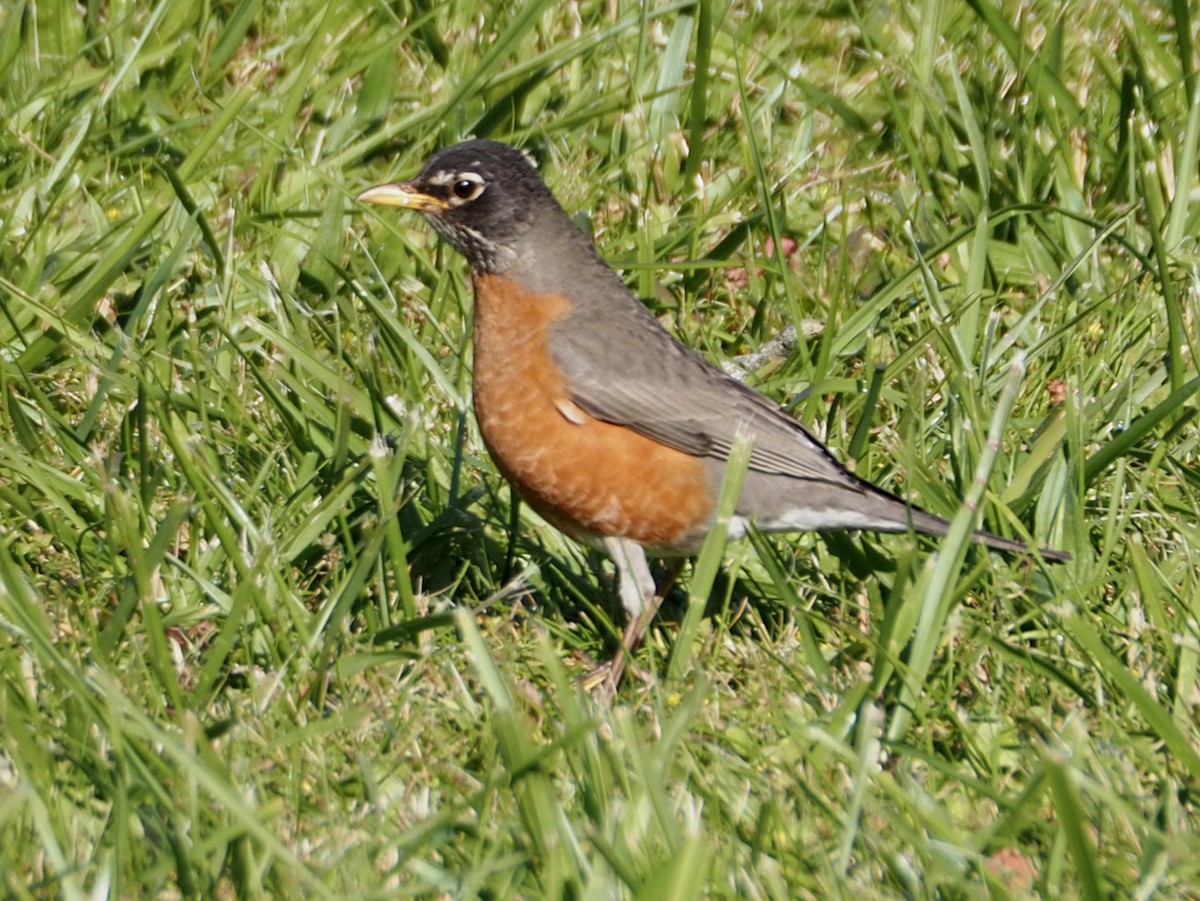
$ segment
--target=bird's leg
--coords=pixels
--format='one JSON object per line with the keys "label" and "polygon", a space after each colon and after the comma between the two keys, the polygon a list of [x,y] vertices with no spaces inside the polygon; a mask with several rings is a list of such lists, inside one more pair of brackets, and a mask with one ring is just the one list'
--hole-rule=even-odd
{"label": "bird's leg", "polygon": [[661,589],[657,591],[644,551],[640,545],[627,539],[607,538],[605,544],[617,567],[619,596],[628,616],[620,647],[612,659],[585,677],[585,686],[597,686],[598,697],[607,702],[613,697],[629,658],[640,644],[662,601],[682,567],[682,559],[672,565]]}
{"label": "bird's leg", "polygon": [[631,620],[637,617],[653,604],[655,593],[655,583],[642,546],[625,538],[604,538],[605,549],[613,559],[617,569],[619,593],[623,607]]}

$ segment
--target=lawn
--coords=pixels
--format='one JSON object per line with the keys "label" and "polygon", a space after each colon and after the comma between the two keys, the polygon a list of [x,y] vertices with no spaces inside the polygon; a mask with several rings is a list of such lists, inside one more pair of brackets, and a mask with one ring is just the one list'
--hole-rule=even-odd
{"label": "lawn", "polygon": [[[0,889],[13,898],[793,898],[1200,897],[1200,684],[1200,253],[1200,31],[1187,3],[931,0],[910,4],[507,2],[86,3],[13,1],[0,7]],[[470,411],[471,289],[465,265],[417,215],[353,203],[363,187],[414,174],[432,151],[472,135],[525,147],[564,206],[669,331],[789,408],[859,474],[957,522],[949,539],[851,533],[762,537],[710,548],[686,569],[611,707],[595,704],[578,681],[615,643],[621,624],[609,562],[567,540],[516,501],[488,459]],[[964,540],[971,518],[992,531],[1074,555],[1063,566],[987,552]]]}

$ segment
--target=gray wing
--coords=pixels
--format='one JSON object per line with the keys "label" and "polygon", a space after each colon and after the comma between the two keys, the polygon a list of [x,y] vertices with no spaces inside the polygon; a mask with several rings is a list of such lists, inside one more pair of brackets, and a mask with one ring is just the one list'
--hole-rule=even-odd
{"label": "gray wing", "polygon": [[629,305],[604,311],[602,323],[594,311],[581,311],[569,317],[570,328],[553,328],[549,337],[550,352],[562,372],[573,401],[595,418],[628,427],[650,438],[694,456],[727,460],[739,430],[754,438],[750,470],[859,488],[862,482],[850,474],[805,429],[770,400],[739,383],[672,338],[639,302],[629,295]]}

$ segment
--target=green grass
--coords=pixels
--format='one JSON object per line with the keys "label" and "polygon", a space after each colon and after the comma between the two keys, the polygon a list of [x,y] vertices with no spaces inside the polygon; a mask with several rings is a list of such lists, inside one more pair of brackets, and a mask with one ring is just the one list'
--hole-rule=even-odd
{"label": "green grass", "polygon": [[[11,897],[959,898],[1196,896],[1200,878],[1198,659],[1200,509],[1197,27],[1187,3],[747,4],[391,4],[17,3],[0,6],[0,878]],[[472,134],[520,143],[539,159],[547,182],[671,331],[718,361],[757,350],[791,323],[819,321],[794,351],[755,370],[754,383],[813,427],[860,473],[966,525],[962,498],[975,497],[988,529],[1072,551],[1073,562],[1052,568],[981,552],[956,535],[940,543],[900,536],[753,536],[689,567],[611,710],[595,708],[576,685],[619,628],[607,564],[519,509],[486,457],[470,415],[470,291],[463,265],[418,218],[353,205],[362,187],[413,173],[434,149]]]}

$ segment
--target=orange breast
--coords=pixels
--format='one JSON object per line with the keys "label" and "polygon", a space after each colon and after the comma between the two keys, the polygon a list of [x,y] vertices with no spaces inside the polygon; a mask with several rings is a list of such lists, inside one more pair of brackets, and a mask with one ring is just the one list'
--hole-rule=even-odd
{"label": "orange breast", "polygon": [[532,295],[518,291],[510,280],[490,274],[475,277],[474,405],[483,438],[500,471],[530,505],[546,519],[576,539],[600,536],[628,538],[655,549],[693,550],[705,530],[713,505],[713,487],[701,460],[655,442],[631,430],[594,419],[573,403],[547,349],[547,330],[569,312],[568,301],[556,295]]}

